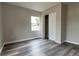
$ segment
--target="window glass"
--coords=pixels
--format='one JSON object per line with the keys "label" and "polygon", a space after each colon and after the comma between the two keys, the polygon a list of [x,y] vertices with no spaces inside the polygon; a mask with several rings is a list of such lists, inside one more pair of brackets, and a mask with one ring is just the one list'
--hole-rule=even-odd
{"label": "window glass", "polygon": [[40,17],[32,16],[31,17],[31,30],[34,31],[39,31],[40,29]]}

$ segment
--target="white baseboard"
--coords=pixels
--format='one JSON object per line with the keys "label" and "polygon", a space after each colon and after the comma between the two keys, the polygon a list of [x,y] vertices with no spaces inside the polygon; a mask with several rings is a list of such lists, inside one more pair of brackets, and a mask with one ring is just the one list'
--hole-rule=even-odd
{"label": "white baseboard", "polygon": [[62,42],[55,40],[48,39],[55,42],[59,44],[63,43]]}
{"label": "white baseboard", "polygon": [[8,42],[3,43],[6,45],[7,44],[15,43],[28,40],[37,39],[42,37],[34,37],[32,38],[22,39],[14,41]]}
{"label": "white baseboard", "polygon": [[79,43],[70,41],[67,40],[66,42],[74,44],[79,45]]}
{"label": "white baseboard", "polygon": [[4,42],[2,46],[0,49],[0,55],[2,51],[5,44]]}

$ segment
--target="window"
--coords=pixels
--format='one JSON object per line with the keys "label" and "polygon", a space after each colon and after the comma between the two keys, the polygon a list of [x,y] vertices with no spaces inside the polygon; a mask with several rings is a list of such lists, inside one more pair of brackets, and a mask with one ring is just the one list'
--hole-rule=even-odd
{"label": "window", "polygon": [[32,16],[31,17],[31,30],[34,31],[39,31],[40,29],[40,17]]}

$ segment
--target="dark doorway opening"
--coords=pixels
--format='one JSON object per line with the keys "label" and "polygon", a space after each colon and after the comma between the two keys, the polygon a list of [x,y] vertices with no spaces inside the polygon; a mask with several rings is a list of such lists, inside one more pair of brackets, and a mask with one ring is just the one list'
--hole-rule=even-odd
{"label": "dark doorway opening", "polygon": [[45,15],[45,39],[49,39],[48,37],[48,33],[49,29],[48,31],[49,27],[49,15]]}

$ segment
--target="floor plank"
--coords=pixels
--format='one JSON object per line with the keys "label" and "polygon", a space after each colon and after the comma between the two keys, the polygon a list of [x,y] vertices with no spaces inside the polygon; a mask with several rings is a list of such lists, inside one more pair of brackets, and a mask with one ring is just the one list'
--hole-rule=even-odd
{"label": "floor plank", "polygon": [[69,43],[58,44],[50,40],[42,39],[37,39],[33,40],[21,42],[10,44],[4,46],[1,56],[79,56],[79,52],[78,49],[79,51],[79,46],[74,45]]}

